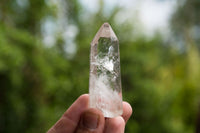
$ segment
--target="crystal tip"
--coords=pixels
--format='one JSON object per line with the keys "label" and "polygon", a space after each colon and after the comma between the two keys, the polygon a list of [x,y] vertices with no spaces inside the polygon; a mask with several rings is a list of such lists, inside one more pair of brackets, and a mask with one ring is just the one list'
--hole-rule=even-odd
{"label": "crystal tip", "polygon": [[105,27],[109,27],[111,25],[107,22],[106,22],[102,25]]}
{"label": "crystal tip", "polygon": [[97,44],[100,37],[110,38],[111,37],[114,39],[118,40],[116,36],[109,23],[107,22],[103,23],[103,24],[98,31],[95,36],[92,42],[91,41],[91,45],[93,45]]}

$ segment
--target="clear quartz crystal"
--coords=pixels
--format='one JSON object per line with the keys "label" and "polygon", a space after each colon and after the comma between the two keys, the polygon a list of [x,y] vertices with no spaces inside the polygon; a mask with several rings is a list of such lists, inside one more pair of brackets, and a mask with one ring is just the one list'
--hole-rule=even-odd
{"label": "clear quartz crystal", "polygon": [[113,31],[111,27],[108,23],[104,23],[99,30],[91,43],[90,62],[90,80],[89,85],[90,103],[90,107],[92,108],[96,108],[102,111],[105,117],[115,117],[120,115],[123,113],[122,100],[121,78],[120,69],[120,62],[119,47],[119,43],[118,39]]}

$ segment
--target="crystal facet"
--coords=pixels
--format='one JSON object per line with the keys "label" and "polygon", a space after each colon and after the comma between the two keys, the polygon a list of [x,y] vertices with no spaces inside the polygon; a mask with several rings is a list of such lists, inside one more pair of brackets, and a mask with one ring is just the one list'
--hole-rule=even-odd
{"label": "crystal facet", "polygon": [[120,115],[123,113],[122,102],[121,78],[120,69],[120,63],[119,46],[119,42],[116,36],[111,27],[108,23],[104,23],[99,30],[91,43],[90,62],[90,81],[89,85],[90,101],[90,107],[92,108],[96,108],[100,110],[101,110],[105,117],[115,117]]}

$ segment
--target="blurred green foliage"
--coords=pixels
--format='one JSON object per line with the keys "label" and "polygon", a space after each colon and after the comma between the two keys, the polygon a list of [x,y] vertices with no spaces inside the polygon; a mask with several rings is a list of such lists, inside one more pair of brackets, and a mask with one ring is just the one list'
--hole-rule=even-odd
{"label": "blurred green foliage", "polygon": [[0,132],[4,133],[21,132],[27,133],[44,132],[48,130],[59,118],[62,114],[73,102],[77,97],[84,93],[88,93],[89,63],[90,43],[98,29],[103,22],[108,21],[112,26],[120,40],[121,68],[123,92],[123,98],[131,104],[133,108],[133,114],[126,127],[126,133],[193,133],[195,132],[198,109],[200,98],[200,67],[199,42],[200,38],[194,30],[198,29],[200,25],[198,18],[200,10],[200,2],[197,0],[186,0],[186,2],[179,5],[171,20],[172,31],[173,35],[166,41],[161,34],[157,33],[150,39],[144,35],[140,35],[136,37],[131,36],[135,27],[134,22],[126,21],[119,25],[114,19],[117,13],[122,10],[118,7],[114,8],[109,14],[105,15],[104,12],[105,7],[102,1],[100,1],[100,10],[96,13],[89,13],[84,16],[85,10],[80,4],[78,0],[71,1],[65,0],[64,4],[66,11],[64,17],[68,25],[73,25],[79,30],[73,41],[76,45],[76,51],[72,56],[65,51],[65,46],[72,42],[64,43],[67,38],[62,36],[62,29],[55,34],[55,44],[51,46],[45,45],[43,41],[42,28],[43,21],[47,18],[51,18],[53,21],[59,18],[59,8],[55,3],[53,4],[47,0],[1,0],[0,3]]}

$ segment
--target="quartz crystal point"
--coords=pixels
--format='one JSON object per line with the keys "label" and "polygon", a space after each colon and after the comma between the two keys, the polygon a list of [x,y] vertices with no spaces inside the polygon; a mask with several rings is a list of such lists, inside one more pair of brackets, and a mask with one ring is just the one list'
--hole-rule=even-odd
{"label": "quartz crystal point", "polygon": [[90,79],[89,83],[90,105],[91,108],[96,108],[100,110],[101,110],[104,115],[104,117],[115,117],[120,115],[123,113],[122,100],[121,80],[120,67],[119,43],[118,39],[113,31],[111,27],[108,23],[104,23],[99,30],[91,43],[90,64]]}

